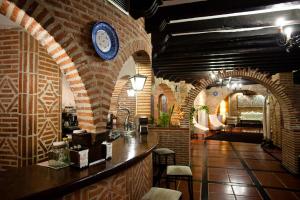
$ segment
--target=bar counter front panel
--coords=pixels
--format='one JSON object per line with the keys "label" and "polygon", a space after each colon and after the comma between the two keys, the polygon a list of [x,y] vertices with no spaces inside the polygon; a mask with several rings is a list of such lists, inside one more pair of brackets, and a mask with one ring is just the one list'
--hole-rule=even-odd
{"label": "bar counter front panel", "polygon": [[58,170],[51,169],[46,167],[35,165],[17,169],[12,169],[0,175],[0,186],[1,199],[5,200],[18,199],[91,199],[97,197],[102,197],[99,199],[139,199],[152,187],[152,150],[157,146],[158,142],[157,134],[151,133],[147,135],[135,134],[121,137],[112,142],[113,147],[112,158],[103,163],[86,168],[80,169],[69,167]]}

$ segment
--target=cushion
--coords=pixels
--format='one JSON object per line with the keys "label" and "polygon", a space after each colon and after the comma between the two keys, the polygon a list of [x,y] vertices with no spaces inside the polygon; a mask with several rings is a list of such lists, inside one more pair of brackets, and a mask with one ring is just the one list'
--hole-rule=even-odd
{"label": "cushion", "polygon": [[174,151],[167,148],[158,148],[154,149],[154,152],[160,155],[172,154],[176,153]]}
{"label": "cushion", "polygon": [[172,165],[168,166],[167,167],[167,175],[182,176],[192,176],[192,172],[190,167],[188,166]]}
{"label": "cushion", "polygon": [[169,189],[154,187],[152,187],[150,191],[143,196],[142,200],[179,200],[181,196],[182,193],[178,191]]}

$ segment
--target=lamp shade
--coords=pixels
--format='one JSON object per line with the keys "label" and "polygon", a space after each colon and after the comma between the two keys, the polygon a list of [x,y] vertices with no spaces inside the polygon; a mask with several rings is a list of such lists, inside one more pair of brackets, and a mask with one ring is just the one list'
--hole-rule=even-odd
{"label": "lamp shade", "polygon": [[139,91],[143,90],[145,82],[146,82],[147,76],[141,75],[142,74],[137,74],[133,76],[130,79],[132,86],[132,87],[135,91]]}
{"label": "lamp shade", "polygon": [[135,90],[134,89],[131,89],[127,90],[127,93],[128,97],[132,97],[135,96]]}

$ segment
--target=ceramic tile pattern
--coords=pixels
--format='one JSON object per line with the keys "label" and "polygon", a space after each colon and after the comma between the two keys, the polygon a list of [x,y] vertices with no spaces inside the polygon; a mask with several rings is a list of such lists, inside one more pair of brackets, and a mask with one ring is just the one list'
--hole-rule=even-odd
{"label": "ceramic tile pattern", "polygon": [[[284,199],[293,200],[295,199],[300,200],[300,178],[289,173],[282,167],[278,158],[280,152],[278,149],[265,151],[259,144],[239,143],[198,139],[193,139],[191,146],[191,166],[193,174],[194,196],[195,200],[205,199],[214,200],[260,200],[264,199],[279,200]],[[183,192],[183,200],[189,200],[187,182],[181,181],[177,183],[177,189]],[[170,186],[174,189],[174,183]],[[272,154],[273,151],[277,154]],[[162,187],[165,185],[162,182]]]}

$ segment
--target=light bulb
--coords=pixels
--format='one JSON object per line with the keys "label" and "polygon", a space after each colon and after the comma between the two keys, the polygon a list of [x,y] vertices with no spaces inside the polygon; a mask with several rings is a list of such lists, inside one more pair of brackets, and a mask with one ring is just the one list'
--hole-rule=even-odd
{"label": "light bulb", "polygon": [[288,27],[284,29],[284,35],[285,33],[288,39],[290,38],[293,31],[294,30],[290,27]]}
{"label": "light bulb", "polygon": [[281,27],[285,26],[286,22],[284,18],[278,18],[275,23],[276,26]]}

